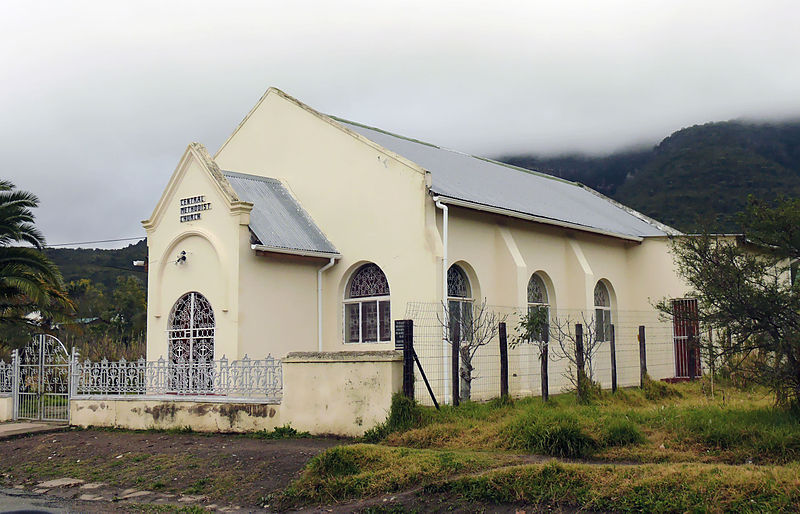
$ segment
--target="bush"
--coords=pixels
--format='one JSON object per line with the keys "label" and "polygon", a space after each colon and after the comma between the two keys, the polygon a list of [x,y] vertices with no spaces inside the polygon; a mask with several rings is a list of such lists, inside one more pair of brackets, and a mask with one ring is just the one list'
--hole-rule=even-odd
{"label": "bush", "polygon": [[360,472],[360,467],[353,451],[346,447],[334,447],[322,453],[313,459],[308,465],[308,469],[321,476],[328,477],[337,477],[354,475]]}
{"label": "bush", "polygon": [[404,431],[420,424],[422,420],[422,410],[417,402],[398,392],[393,395],[389,414],[386,421],[366,431],[362,438],[364,442],[375,443],[382,441],[391,433]]}
{"label": "bush", "polygon": [[271,431],[264,430],[252,433],[252,437],[263,439],[283,439],[306,438],[311,436],[309,432],[299,432],[289,424],[287,424],[282,426],[276,427]]}
{"label": "bush", "polygon": [[671,398],[681,398],[682,396],[680,392],[674,387],[664,382],[652,380],[649,376],[645,376],[643,387],[643,391],[646,399],[652,401]]}
{"label": "bush", "polygon": [[576,418],[572,416],[560,416],[549,419],[539,416],[523,416],[507,428],[514,445],[535,454],[541,454],[559,457],[578,458],[590,456],[599,448],[598,442],[591,436],[582,430]]}
{"label": "bush", "polygon": [[643,443],[646,439],[637,426],[627,419],[618,419],[610,422],[605,428],[603,437],[603,441],[606,446],[622,446],[639,444]]}

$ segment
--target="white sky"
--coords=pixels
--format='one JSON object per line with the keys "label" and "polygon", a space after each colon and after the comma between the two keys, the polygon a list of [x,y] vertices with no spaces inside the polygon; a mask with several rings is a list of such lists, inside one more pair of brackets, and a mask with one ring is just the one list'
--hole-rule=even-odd
{"label": "white sky", "polygon": [[38,222],[51,244],[144,235],[139,221],[148,217],[187,143],[198,140],[214,152],[268,87],[275,85],[318,110],[467,152],[491,156],[513,153],[606,152],[636,144],[654,144],[676,129],[698,123],[744,117],[773,119],[800,117],[800,1],[579,1],[343,2],[142,1],[50,2],[0,0],[0,153],[4,162],[3,176],[41,197]]}

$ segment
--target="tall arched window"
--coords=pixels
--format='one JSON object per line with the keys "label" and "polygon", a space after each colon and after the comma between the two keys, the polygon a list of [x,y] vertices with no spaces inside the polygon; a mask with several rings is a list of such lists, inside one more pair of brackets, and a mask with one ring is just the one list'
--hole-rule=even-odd
{"label": "tall arched window", "polygon": [[[550,309],[546,287],[542,278],[537,274],[533,274],[530,279],[527,288],[527,305],[528,313],[530,314],[536,311],[542,311],[547,322],[549,323]],[[542,340],[540,335],[538,340]]]}
{"label": "tall arched window", "polygon": [[463,269],[457,265],[453,265],[448,270],[447,277],[449,324],[449,337],[451,341],[455,339],[457,329],[459,332],[459,339],[462,340],[466,337],[469,337],[469,331],[464,329],[469,328],[472,317],[472,295],[470,284],[467,276]]}
{"label": "tall arched window", "polygon": [[190,292],[178,299],[171,310],[168,321],[168,351],[171,363],[180,361],[187,362],[208,362],[214,359],[214,349],[215,319],[213,310],[208,299],[198,292]]}
{"label": "tall arched window", "polygon": [[345,295],[345,311],[346,339],[347,343],[372,342],[391,342],[391,325],[390,294],[388,282],[385,275],[377,265],[370,263],[358,268],[351,279]]}
{"label": "tall arched window", "polygon": [[610,327],[612,323],[612,310],[610,293],[606,285],[600,280],[596,285],[594,291],[594,298],[596,333],[596,340],[600,342],[610,341]]}

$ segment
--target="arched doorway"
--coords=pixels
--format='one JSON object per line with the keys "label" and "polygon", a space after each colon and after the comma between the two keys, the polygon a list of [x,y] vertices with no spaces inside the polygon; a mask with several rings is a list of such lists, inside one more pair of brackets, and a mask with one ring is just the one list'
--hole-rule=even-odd
{"label": "arched doorway", "polygon": [[168,321],[168,350],[171,373],[170,388],[179,393],[213,389],[213,370],[215,323],[214,312],[208,299],[198,292],[189,292],[178,299],[171,310]]}

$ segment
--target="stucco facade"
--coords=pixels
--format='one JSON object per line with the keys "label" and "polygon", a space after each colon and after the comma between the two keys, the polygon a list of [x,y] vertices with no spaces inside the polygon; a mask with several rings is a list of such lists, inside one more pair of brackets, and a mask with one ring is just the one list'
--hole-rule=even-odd
{"label": "stucco facade", "polygon": [[[148,360],[167,355],[170,312],[177,299],[191,291],[206,297],[215,314],[214,356],[231,358],[272,356],[283,357],[290,352],[375,351],[393,349],[393,336],[383,342],[348,342],[345,299],[353,273],[366,263],[377,264],[388,282],[391,321],[405,318],[409,304],[443,305],[444,268],[457,263],[469,277],[472,297],[492,305],[525,312],[530,275],[537,273],[546,285],[549,306],[555,311],[592,311],[595,287],[600,280],[608,287],[613,312],[652,312],[655,300],[682,297],[688,288],[676,276],[668,241],[676,232],[623,207],[610,206],[648,229],[642,236],[540,216],[445,199],[447,215],[432,187],[432,171],[353,130],[353,126],[319,113],[275,89],[269,90],[212,158],[201,145],[190,144],[150,219],[144,222],[148,235],[149,256],[148,313]],[[337,253],[269,247],[254,243],[250,215],[259,205],[241,200],[220,170],[279,180],[304,212],[335,247]],[[208,205],[197,219],[181,219],[182,200],[200,197]],[[667,346],[654,374],[671,377]],[[529,357],[519,357],[511,366],[534,366]],[[518,386],[520,391],[536,389],[532,382]],[[438,358],[446,359],[446,347],[442,344]],[[449,229],[445,243],[444,225],[446,216]]]}

